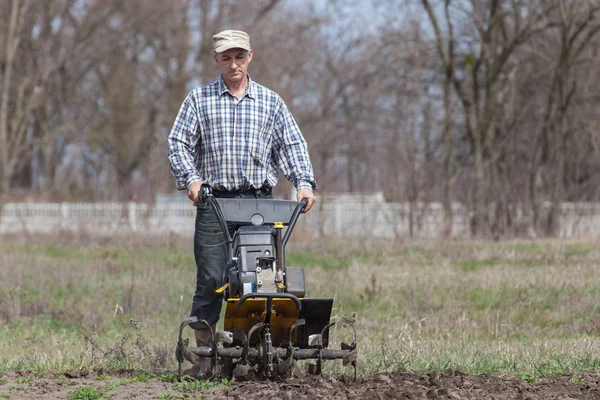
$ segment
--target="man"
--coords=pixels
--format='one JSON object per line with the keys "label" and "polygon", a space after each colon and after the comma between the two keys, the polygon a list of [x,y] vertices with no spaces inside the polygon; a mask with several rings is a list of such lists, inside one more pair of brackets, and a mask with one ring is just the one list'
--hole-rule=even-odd
{"label": "man", "polygon": [[[212,208],[202,203],[200,191],[203,182],[212,186],[215,197],[231,197],[272,198],[271,190],[277,184],[278,168],[297,189],[297,201],[308,199],[303,211],[308,212],[316,200],[314,192],[316,185],[306,143],[294,119],[282,99],[274,92],[251,80],[247,72],[253,56],[248,34],[242,31],[226,30],[213,36],[214,60],[221,74],[217,80],[197,88],[188,94],[179,111],[168,139],[169,160],[178,190],[187,189],[188,198],[197,206],[194,242],[194,251],[197,268],[196,292],[193,299],[191,315],[205,320],[214,328],[219,318],[222,304],[222,296],[214,291],[222,285],[223,270],[227,262],[227,250],[224,235]],[[209,328],[200,323],[192,326],[195,330],[197,346],[210,345],[211,334]],[[199,372],[204,373],[210,362],[202,359]]]}

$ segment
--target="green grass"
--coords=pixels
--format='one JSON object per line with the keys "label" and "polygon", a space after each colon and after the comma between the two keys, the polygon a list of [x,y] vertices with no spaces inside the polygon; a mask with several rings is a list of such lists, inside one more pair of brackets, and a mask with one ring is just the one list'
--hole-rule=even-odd
{"label": "green grass", "polygon": [[490,267],[494,267],[500,264],[501,260],[494,258],[489,259],[477,260],[469,260],[461,261],[457,263],[458,267],[465,271],[474,271],[481,268]]}
{"label": "green grass", "polygon": [[593,253],[598,247],[586,244],[573,244],[575,245],[568,246],[565,253],[566,257],[573,258],[581,257],[583,256],[587,256]]}
{"label": "green grass", "polygon": [[177,382],[178,376],[175,374],[166,374],[168,375],[164,375],[157,378],[160,382],[164,382],[173,383]]}
{"label": "green grass", "polygon": [[94,388],[90,387],[85,387],[85,388],[74,390],[68,393],[68,400],[95,400],[104,397],[104,393]]}
{"label": "green grass", "polygon": [[121,386],[125,386],[133,383],[136,381],[132,378],[122,378],[112,382],[107,382],[104,387],[105,391],[109,392],[112,391]]}
{"label": "green grass", "polygon": [[[484,241],[346,242],[324,240],[291,244],[287,252],[287,265],[305,268],[308,297],[334,297],[333,316],[347,316],[356,311],[359,342],[359,374],[403,370],[435,371],[451,368],[470,373],[505,373],[534,380],[547,375],[600,370],[600,289],[597,266],[600,262],[600,250],[592,243],[580,241],[532,241],[488,242]],[[35,373],[102,369],[135,371],[129,377],[104,382],[103,394],[122,385],[153,380],[177,384],[171,372],[175,370],[174,349],[179,323],[187,315],[194,289],[195,268],[189,237],[178,241],[143,243],[123,241],[61,243],[61,238],[42,237],[28,242],[7,241],[0,248],[0,295],[0,371],[20,370]],[[332,335],[332,347],[348,339],[348,332],[337,326]],[[203,390],[202,385],[184,382],[179,391],[185,394]],[[325,362],[326,372],[350,371],[336,362]],[[130,323],[132,317],[138,322],[139,330]],[[22,348],[35,348],[35,352],[23,352]],[[191,329],[183,332],[190,339]]]}
{"label": "green grass", "polygon": [[0,385],[3,385],[7,383],[7,378],[3,376],[0,376]]}
{"label": "green grass", "polygon": [[234,383],[234,379],[223,379],[219,381],[186,381],[175,383],[173,386],[176,391],[187,394],[194,394],[202,392],[217,386],[230,386]]}
{"label": "green grass", "polygon": [[18,378],[17,378],[16,382],[19,384],[25,384],[30,383],[33,379],[33,377],[31,376],[22,376]]}
{"label": "green grass", "polygon": [[331,254],[327,254],[319,255],[304,251],[293,251],[286,254],[286,265],[293,267],[307,267],[318,266],[326,270],[335,270],[348,268],[350,261],[345,257],[337,257]]}
{"label": "green grass", "polygon": [[11,398],[10,394],[4,393],[0,393],[0,399],[9,399]]}
{"label": "green grass", "polygon": [[129,262],[133,259],[139,262],[145,262],[149,261],[158,262],[171,266],[187,265],[191,267],[195,266],[193,254],[188,254],[181,251],[174,252],[164,248],[155,248],[144,246],[131,249],[113,245],[109,246],[87,246],[75,244],[69,245],[33,244],[25,246],[13,245],[9,245],[0,248],[0,257],[18,254],[23,251],[24,247],[33,254],[46,258],[50,260],[72,262],[81,262],[85,263],[94,262],[103,262],[112,263],[119,269],[126,267]]}
{"label": "green grass", "polygon": [[152,375],[142,373],[134,376],[133,378],[135,382],[140,382],[144,383],[149,381],[154,378],[153,377]]}

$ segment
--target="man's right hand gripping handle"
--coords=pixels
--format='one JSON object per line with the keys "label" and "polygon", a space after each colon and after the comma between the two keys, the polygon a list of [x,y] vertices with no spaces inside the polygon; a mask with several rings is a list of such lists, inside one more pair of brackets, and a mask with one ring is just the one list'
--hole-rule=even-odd
{"label": "man's right hand gripping handle", "polygon": [[189,185],[187,189],[188,197],[193,203],[201,203],[202,201],[201,193],[201,189],[203,182],[201,181],[194,181]]}

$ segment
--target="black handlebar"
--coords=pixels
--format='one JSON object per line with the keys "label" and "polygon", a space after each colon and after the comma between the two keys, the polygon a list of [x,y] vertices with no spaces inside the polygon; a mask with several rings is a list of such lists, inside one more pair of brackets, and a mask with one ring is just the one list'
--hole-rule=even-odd
{"label": "black handlebar", "polygon": [[302,199],[297,205],[291,218],[287,229],[282,241],[282,247],[286,248],[285,247],[289,239],[297,221],[301,212],[304,208],[307,205],[308,201],[307,199]]}
{"label": "black handlebar", "polygon": [[202,184],[201,187],[201,198],[203,202],[206,202],[207,201],[209,197],[213,196],[212,192],[212,188],[210,185],[206,184]]}

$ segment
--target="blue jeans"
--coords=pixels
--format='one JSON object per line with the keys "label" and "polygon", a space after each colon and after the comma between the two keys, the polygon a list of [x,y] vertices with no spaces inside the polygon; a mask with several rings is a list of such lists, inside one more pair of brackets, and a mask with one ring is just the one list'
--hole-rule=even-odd
{"label": "blue jeans", "polygon": [[[199,320],[203,319],[211,325],[216,325],[219,319],[224,295],[214,292],[225,283],[225,271],[228,260],[228,250],[225,236],[213,208],[208,204],[204,203],[197,206],[197,212],[195,224],[194,247],[194,255],[197,268],[196,281],[196,288],[192,304],[191,316],[196,316]],[[272,198],[270,191],[247,194],[241,194],[222,196],[215,195],[216,197],[261,198]],[[194,329],[208,329],[204,323],[193,323],[189,325]],[[228,224],[229,231],[232,236],[239,226]]]}

